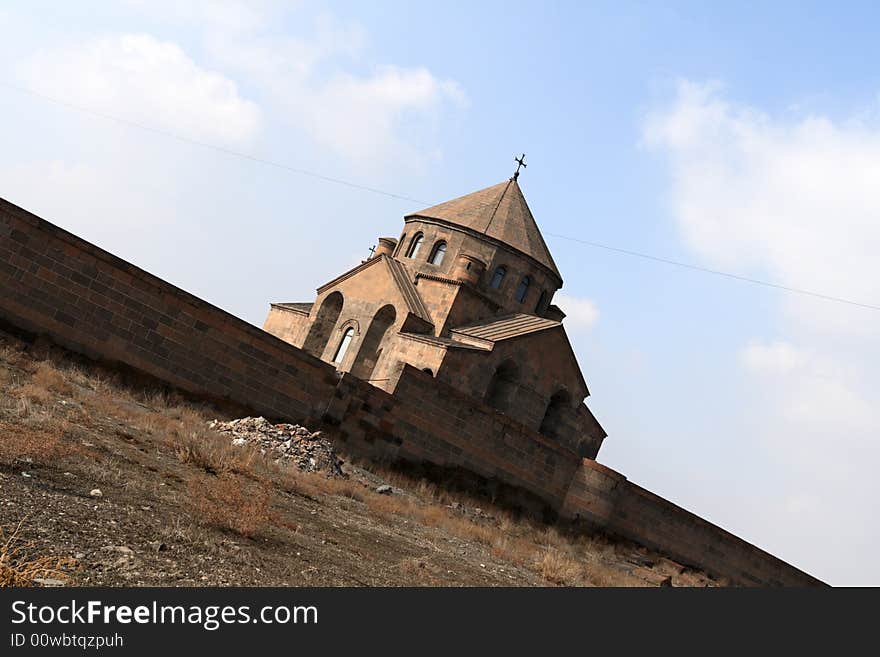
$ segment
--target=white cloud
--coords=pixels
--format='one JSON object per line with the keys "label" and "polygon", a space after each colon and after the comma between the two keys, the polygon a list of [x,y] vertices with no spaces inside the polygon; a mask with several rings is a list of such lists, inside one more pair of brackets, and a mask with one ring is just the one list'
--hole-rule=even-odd
{"label": "white cloud", "polygon": [[[840,296],[871,304],[880,304],[880,261],[875,254],[880,238],[880,125],[876,110],[858,111],[847,121],[816,115],[774,115],[724,97],[721,85],[680,82],[674,101],[650,114],[644,123],[644,143],[666,156],[671,180],[669,203],[681,235],[696,257],[715,266],[766,277],[784,285]],[[875,473],[880,461],[880,379],[880,312],[779,292],[775,330],[783,339],[753,339],[742,348],[737,359],[748,385],[747,399],[734,400],[748,417],[764,450],[754,457],[772,460],[778,472],[779,499],[767,501],[784,533],[774,538],[774,544],[802,565],[838,583],[878,583],[880,571],[872,566],[874,546],[880,538],[875,506],[880,489]]]}
{"label": "white cloud", "polygon": [[564,321],[566,327],[573,330],[587,330],[593,327],[599,317],[599,312],[593,301],[587,298],[582,298],[561,293],[557,293],[554,297],[554,303],[560,307],[566,314]]}
{"label": "white cloud", "polygon": [[[880,260],[875,252],[880,236],[880,122],[864,119],[865,113],[849,121],[836,121],[813,114],[796,118],[776,118],[750,107],[723,99],[718,84],[702,85],[682,81],[674,103],[648,116],[644,132],[645,142],[667,154],[672,174],[671,205],[684,239],[699,254],[716,266],[757,270],[784,285],[879,305]],[[850,332],[864,313],[792,296],[787,307],[790,312],[821,330]]]}
{"label": "white cloud", "polygon": [[870,439],[878,423],[874,410],[880,402],[880,397],[862,379],[860,369],[849,364],[845,360],[814,351],[810,352],[783,341],[764,343],[753,339],[740,353],[740,361],[748,373],[754,375],[754,383],[761,388],[761,393],[772,405],[772,413],[768,415],[775,425],[773,442],[787,449],[802,451],[813,446],[825,451],[831,437],[837,447],[857,447],[861,444],[875,450],[875,455],[880,463],[880,446]]}
{"label": "white cloud", "polygon": [[178,45],[142,33],[100,38],[42,51],[24,59],[17,72],[23,84],[34,91],[100,112],[154,127],[170,130],[182,136],[226,143],[246,142],[256,134],[260,124],[260,111],[255,103],[241,97],[234,82],[220,73],[204,69],[194,62]]}
{"label": "white cloud", "polygon": [[315,137],[338,152],[356,159],[370,158],[373,153],[420,159],[420,155],[399,138],[398,131],[408,116],[424,120],[446,103],[461,107],[466,104],[466,96],[456,82],[437,78],[425,68],[404,69],[387,65],[364,77],[341,74],[312,90],[314,96],[308,104],[296,103],[295,107],[312,128]]}
{"label": "white cloud", "polygon": [[442,78],[423,66],[405,67],[390,65],[364,65],[368,57],[368,35],[358,24],[339,23],[327,15],[318,17],[307,37],[279,35],[267,30],[235,35],[221,30],[210,31],[205,36],[206,49],[214,60],[226,69],[240,73],[267,95],[282,113],[287,130],[292,129],[321,148],[328,148],[348,162],[367,168],[405,161],[407,169],[416,168],[438,150],[432,140],[440,113],[467,107],[467,95],[456,81]]}
{"label": "white cloud", "polygon": [[802,366],[806,360],[805,355],[790,344],[780,341],[769,343],[762,343],[758,341],[751,341],[740,355],[742,363],[751,371],[771,375],[784,375],[796,371],[798,367]]}

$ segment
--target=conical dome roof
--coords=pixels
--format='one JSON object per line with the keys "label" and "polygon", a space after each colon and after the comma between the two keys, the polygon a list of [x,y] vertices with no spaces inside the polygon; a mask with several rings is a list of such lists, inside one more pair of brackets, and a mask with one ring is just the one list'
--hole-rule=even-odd
{"label": "conical dome roof", "polygon": [[557,277],[561,277],[519,186],[515,178],[411,214],[405,218],[423,217],[449,222],[487,235],[506,244],[531,257],[551,270]]}

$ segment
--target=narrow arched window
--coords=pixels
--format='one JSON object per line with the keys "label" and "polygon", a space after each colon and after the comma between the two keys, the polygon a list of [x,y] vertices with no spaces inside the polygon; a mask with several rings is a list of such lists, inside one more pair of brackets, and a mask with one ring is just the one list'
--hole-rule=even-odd
{"label": "narrow arched window", "polygon": [[354,335],[354,328],[351,327],[346,329],[334,355],[332,361],[334,363],[341,363],[345,356]]}
{"label": "narrow arched window", "polygon": [[412,258],[416,257],[424,241],[424,237],[422,233],[417,233],[413,238],[408,251],[407,257]]}
{"label": "narrow arched window", "polygon": [[406,239],[406,232],[404,232],[401,237],[398,243],[396,251],[397,251],[397,255],[399,256],[404,247],[404,246]]}
{"label": "narrow arched window", "polygon": [[537,314],[541,312],[546,301],[547,295],[547,290],[542,290],[538,300],[535,307],[535,313]]}
{"label": "narrow arched window", "polygon": [[444,258],[446,252],[447,246],[446,242],[440,240],[434,247],[431,254],[429,259],[429,263],[435,265],[441,265]]}
{"label": "narrow arched window", "polygon": [[517,289],[515,297],[519,303],[523,303],[527,295],[531,280],[529,276],[525,276],[521,281]]}
{"label": "narrow arched window", "polygon": [[496,268],[489,286],[493,289],[499,289],[505,277],[506,273],[506,269],[503,265]]}

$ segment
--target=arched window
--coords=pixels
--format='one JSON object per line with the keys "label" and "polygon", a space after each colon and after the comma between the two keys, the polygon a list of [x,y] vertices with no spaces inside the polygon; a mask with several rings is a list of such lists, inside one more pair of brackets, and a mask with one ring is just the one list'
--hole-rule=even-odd
{"label": "arched window", "polygon": [[435,265],[441,265],[445,255],[447,249],[447,245],[445,241],[440,241],[435,244],[429,259],[429,263]]}
{"label": "arched window", "polygon": [[519,303],[523,303],[527,295],[531,280],[529,276],[525,276],[521,281],[517,289],[515,297]]}
{"label": "arched window", "polygon": [[405,244],[406,236],[406,232],[404,232],[401,236],[401,237],[398,243],[396,251],[397,251],[397,255],[399,256],[401,251],[403,250],[403,245]]}
{"label": "arched window", "polygon": [[422,233],[417,233],[413,238],[408,251],[407,257],[412,258],[416,257],[424,241],[424,237]]}
{"label": "arched window", "polygon": [[496,369],[490,382],[484,399],[488,405],[505,412],[514,407],[514,399],[520,376],[519,367],[511,360],[506,360]]}
{"label": "arched window", "polygon": [[565,432],[565,421],[566,409],[570,408],[571,402],[571,396],[565,389],[561,389],[552,395],[549,401],[539,430],[541,434],[553,438],[561,438]]}
{"label": "arched window", "polygon": [[507,269],[503,265],[496,268],[489,286],[493,289],[499,289],[505,277]]}
{"label": "arched window", "polygon": [[542,290],[537,303],[535,307],[535,313],[537,314],[541,312],[545,303],[547,296],[547,290]]}
{"label": "arched window", "polygon": [[354,335],[354,328],[350,327],[346,329],[333,357],[332,362],[335,363],[341,363],[345,356]]}

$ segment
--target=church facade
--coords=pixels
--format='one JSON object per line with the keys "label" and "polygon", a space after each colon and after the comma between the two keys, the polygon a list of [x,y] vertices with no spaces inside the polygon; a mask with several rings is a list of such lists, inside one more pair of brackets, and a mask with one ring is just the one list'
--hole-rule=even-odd
{"label": "church facade", "polygon": [[369,259],[318,288],[314,303],[272,303],[263,329],[350,374],[386,389],[392,374],[404,361],[588,458],[595,458],[606,434],[584,402],[589,391],[563,326],[564,312],[552,302],[563,281],[514,175],[507,181],[406,216],[400,237],[379,237],[378,248]]}

